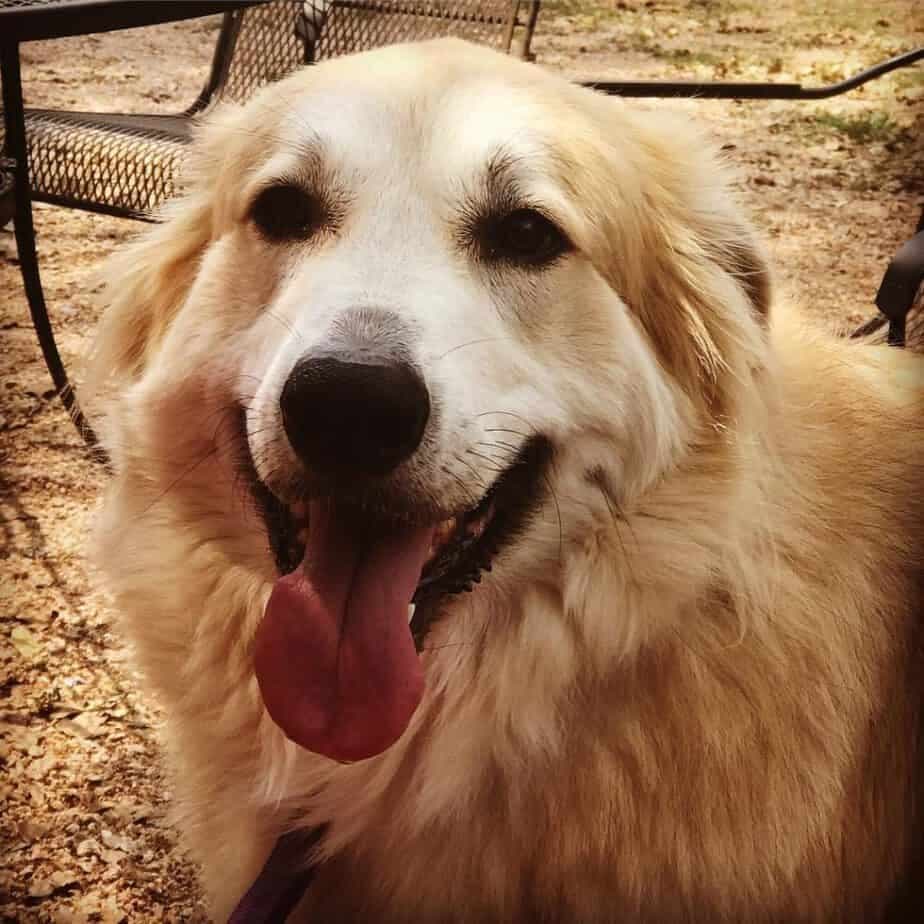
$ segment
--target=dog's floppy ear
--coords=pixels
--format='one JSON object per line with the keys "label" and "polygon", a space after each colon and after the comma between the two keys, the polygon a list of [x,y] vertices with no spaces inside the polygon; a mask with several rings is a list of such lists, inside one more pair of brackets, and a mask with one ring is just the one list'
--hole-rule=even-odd
{"label": "dog's floppy ear", "polygon": [[105,308],[87,364],[82,389],[91,407],[106,394],[117,393],[140,376],[182,304],[196,276],[201,256],[221,226],[221,177],[234,167],[234,160],[241,157],[243,144],[236,139],[235,126],[242,110],[229,105],[218,110],[199,127],[186,169],[186,193],[162,209],[161,221],[112,258],[105,269]]}
{"label": "dog's floppy ear", "polygon": [[[721,415],[729,412],[729,390],[763,361],[763,333],[770,307],[770,273],[755,231],[730,193],[727,172],[711,145],[689,121],[671,114],[631,111],[619,101],[596,100],[596,116],[603,125],[603,144],[578,155],[591,160],[591,170],[574,170],[579,182],[593,184],[579,191],[582,199],[594,203],[595,241],[590,248],[597,267],[638,318],[664,364],[694,401]],[[728,368],[734,357],[742,357],[742,368]]]}
{"label": "dog's floppy ear", "polygon": [[771,285],[769,268],[753,228],[728,188],[725,168],[713,156],[711,146],[693,132],[687,154],[661,155],[666,195],[659,196],[650,209],[650,234],[654,236],[653,259],[646,261],[636,279],[644,279],[644,287],[632,296],[644,321],[687,393],[696,400],[701,398],[711,416],[721,419],[734,414],[740,388],[765,361],[765,331],[770,311]]}

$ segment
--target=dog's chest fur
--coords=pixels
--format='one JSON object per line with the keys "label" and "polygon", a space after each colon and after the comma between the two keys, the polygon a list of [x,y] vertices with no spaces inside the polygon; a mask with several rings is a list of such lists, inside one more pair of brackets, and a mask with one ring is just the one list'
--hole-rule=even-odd
{"label": "dog's chest fur", "polygon": [[[899,662],[890,649],[902,627],[884,621],[879,641],[875,631],[806,646],[784,642],[777,651],[742,648],[708,655],[675,643],[645,657],[605,687],[576,697],[559,753],[513,768],[486,757],[475,780],[455,793],[455,810],[411,834],[398,820],[413,815],[417,791],[395,787],[355,844],[323,869],[301,907],[299,920],[464,921],[811,921],[906,920],[904,910],[884,918],[903,888],[915,891],[908,852],[921,833],[910,828],[906,810],[919,777],[903,738],[920,714],[920,642],[908,632]],[[866,689],[876,690],[875,702],[852,682],[852,669],[832,651],[837,646],[879,652],[867,661]]]}

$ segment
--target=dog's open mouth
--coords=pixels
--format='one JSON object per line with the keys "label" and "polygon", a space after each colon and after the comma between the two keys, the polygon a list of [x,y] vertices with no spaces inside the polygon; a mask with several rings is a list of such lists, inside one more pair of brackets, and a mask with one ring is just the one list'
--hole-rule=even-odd
{"label": "dog's open mouth", "polygon": [[[425,561],[411,603],[413,614],[410,625],[419,650],[434,618],[441,598],[468,591],[482,580],[483,573],[491,571],[494,558],[503,546],[515,537],[541,499],[543,479],[552,448],[544,437],[536,437],[526,442],[513,461],[494,481],[477,505],[434,523]],[[277,498],[260,480],[251,461],[245,463],[278,570],[283,576],[292,572],[303,562],[310,533],[310,502],[301,500],[288,505]],[[346,522],[367,535],[389,531],[389,524],[380,513],[371,514],[354,504],[326,497],[324,501]],[[392,528],[400,528],[395,520]]]}
{"label": "dog's open mouth", "polygon": [[423,695],[423,674],[417,655],[445,597],[471,589],[492,566],[496,556],[520,531],[539,502],[552,447],[546,438],[531,438],[474,507],[432,521],[392,517],[341,496],[312,497],[289,505],[280,501],[259,479],[251,461],[247,460],[253,492],[264,521],[279,572],[255,640],[254,663],[264,702],[271,716],[290,738],[308,749],[341,760],[359,760],[381,752],[400,737]]}

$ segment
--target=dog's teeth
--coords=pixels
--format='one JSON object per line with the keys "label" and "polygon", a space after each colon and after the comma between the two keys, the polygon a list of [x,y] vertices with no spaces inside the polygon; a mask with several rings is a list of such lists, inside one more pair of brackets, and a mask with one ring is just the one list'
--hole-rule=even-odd
{"label": "dog's teeth", "polygon": [[456,529],[457,521],[455,517],[451,517],[438,524],[434,530],[431,540],[429,551],[429,555],[431,558],[449,541]]}
{"label": "dog's teeth", "polygon": [[412,603],[408,605],[408,623],[410,624],[413,618],[415,611],[416,605]]}

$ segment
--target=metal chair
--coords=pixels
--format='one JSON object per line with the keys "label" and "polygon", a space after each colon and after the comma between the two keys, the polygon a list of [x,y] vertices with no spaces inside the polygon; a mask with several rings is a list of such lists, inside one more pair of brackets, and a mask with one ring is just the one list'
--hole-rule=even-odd
{"label": "metal chair", "polygon": [[539,3],[495,0],[273,0],[262,5],[225,14],[216,45],[210,76],[201,94],[189,108],[177,115],[106,114],[35,109],[26,111],[27,139],[33,200],[146,221],[159,204],[177,192],[178,176],[194,118],[222,100],[244,101],[260,86],[279,79],[299,66],[343,54],[406,40],[455,35],[510,51],[517,39],[519,54],[528,55]]}

